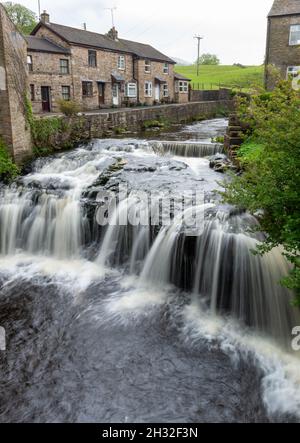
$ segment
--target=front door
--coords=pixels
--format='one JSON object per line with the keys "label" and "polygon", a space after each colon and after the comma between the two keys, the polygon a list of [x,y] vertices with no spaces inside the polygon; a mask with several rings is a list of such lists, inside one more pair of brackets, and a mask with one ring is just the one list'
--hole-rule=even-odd
{"label": "front door", "polygon": [[104,105],[105,101],[104,91],[105,89],[105,84],[103,83],[98,83],[98,90],[99,104],[99,108],[100,108]]}
{"label": "front door", "polygon": [[158,103],[160,100],[160,84],[158,83],[156,83],[155,88],[155,99]]}
{"label": "front door", "polygon": [[118,83],[114,83],[112,87],[112,91],[113,103],[114,106],[119,106],[119,85]]}
{"label": "front door", "polygon": [[50,87],[46,86],[42,86],[41,89],[42,107],[43,112],[51,112],[50,92]]}

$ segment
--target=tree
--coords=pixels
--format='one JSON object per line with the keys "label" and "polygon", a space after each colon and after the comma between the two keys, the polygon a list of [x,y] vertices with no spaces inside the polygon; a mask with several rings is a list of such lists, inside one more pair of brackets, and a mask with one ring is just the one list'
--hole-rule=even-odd
{"label": "tree", "polygon": [[273,92],[259,95],[254,97],[249,101],[244,100],[239,107],[239,116],[241,120],[249,130],[248,137],[238,154],[244,170],[243,174],[226,184],[224,196],[227,202],[234,204],[247,209],[253,213],[259,213],[259,219],[261,228],[267,235],[265,242],[259,248],[258,252],[262,254],[277,246],[282,246],[284,254],[292,264],[291,275],[284,280],[283,284],[296,292],[297,300],[300,307],[300,203],[299,199],[300,179],[300,97],[298,92],[292,89],[290,82],[281,80]]}
{"label": "tree", "polygon": [[16,3],[8,2],[4,2],[4,6],[10,18],[16,26],[19,31],[25,35],[30,34],[36,25],[38,20],[36,14],[22,5]]}
{"label": "tree", "polygon": [[[206,53],[208,54],[202,54],[202,55],[199,59],[199,64],[202,65],[219,65],[220,63],[220,61],[216,54],[212,54]],[[197,65],[197,60],[196,63]]]}

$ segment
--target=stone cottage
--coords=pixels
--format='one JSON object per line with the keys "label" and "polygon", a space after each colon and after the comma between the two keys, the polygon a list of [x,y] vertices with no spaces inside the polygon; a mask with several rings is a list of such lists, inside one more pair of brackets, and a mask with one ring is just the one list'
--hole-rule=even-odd
{"label": "stone cottage", "polygon": [[17,163],[20,163],[30,155],[31,151],[31,138],[30,129],[25,117],[27,104],[24,93],[28,86],[27,79],[26,62],[27,44],[24,38],[18,31],[15,26],[9,18],[0,2],[0,137],[7,147],[11,155]]}
{"label": "stone cottage", "polygon": [[275,0],[268,16],[268,27],[267,40],[266,61],[265,59],[266,69],[265,80],[267,89],[271,89],[274,85],[274,77],[270,68],[272,65],[279,70],[281,77],[284,79],[297,76],[300,71],[300,0]]}
{"label": "stone cottage", "polygon": [[28,52],[27,61],[29,73],[30,94],[33,105],[34,112],[54,112],[58,110],[58,104],[61,99],[67,100],[72,99],[79,103],[84,110],[93,110],[105,107],[113,107],[130,106],[138,103],[150,105],[158,103],[185,102],[189,101],[189,80],[174,73],[175,62],[170,58],[149,45],[130,41],[119,38],[117,30],[113,28],[105,35],[57,24],[51,23],[49,14],[45,11],[41,16],[41,20],[27,40],[28,44]]}

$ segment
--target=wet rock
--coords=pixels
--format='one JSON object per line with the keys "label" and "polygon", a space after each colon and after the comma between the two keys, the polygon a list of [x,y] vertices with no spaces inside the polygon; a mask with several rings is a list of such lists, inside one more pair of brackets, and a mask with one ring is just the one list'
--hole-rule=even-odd
{"label": "wet rock", "polygon": [[150,172],[152,173],[156,171],[157,169],[157,167],[155,166],[137,165],[133,165],[135,166],[126,166],[124,169],[124,171],[129,172],[134,172],[139,173]]}
{"label": "wet rock", "polygon": [[217,154],[209,158],[210,164],[210,168],[214,170],[215,172],[224,173],[229,170],[234,170],[235,172],[236,168],[226,155],[222,154]]}

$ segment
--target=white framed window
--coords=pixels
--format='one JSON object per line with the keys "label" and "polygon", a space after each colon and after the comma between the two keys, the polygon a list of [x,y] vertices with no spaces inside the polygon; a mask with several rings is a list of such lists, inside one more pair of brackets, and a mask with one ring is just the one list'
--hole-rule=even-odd
{"label": "white framed window", "polygon": [[135,83],[128,83],[127,86],[127,95],[126,93],[127,97],[129,97],[133,98],[137,97],[137,84]]}
{"label": "white framed window", "polygon": [[300,25],[291,25],[290,28],[290,37],[289,44],[292,45],[300,45]]}
{"label": "white framed window", "polygon": [[151,73],[151,61],[149,60],[145,60],[145,73]]}
{"label": "white framed window", "polygon": [[163,67],[163,73],[165,74],[169,74],[169,64],[167,63],[165,63]]}
{"label": "white framed window", "polygon": [[163,85],[163,97],[165,97],[165,98],[169,97],[169,90],[168,85],[167,83]]}
{"label": "white framed window", "polygon": [[145,81],[145,97],[152,97],[153,93],[153,86],[152,82],[147,81],[146,83]]}
{"label": "white framed window", "polygon": [[126,63],[125,62],[125,56],[122,55],[118,57],[118,69],[121,70],[125,70]]}
{"label": "white framed window", "polygon": [[188,82],[184,81],[179,81],[179,89],[178,87],[179,93],[188,93],[189,89]]}
{"label": "white framed window", "polygon": [[27,63],[29,71],[30,72],[34,71],[33,70],[33,62],[32,57],[33,56],[29,55],[27,57]]}
{"label": "white framed window", "polygon": [[287,69],[287,78],[292,77],[293,77],[293,78],[298,76],[300,72],[300,66],[289,66]]}
{"label": "white framed window", "polygon": [[63,100],[68,101],[70,101],[71,95],[71,90],[70,86],[62,86],[62,96]]}

